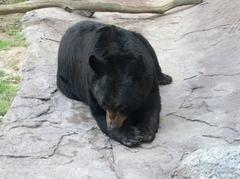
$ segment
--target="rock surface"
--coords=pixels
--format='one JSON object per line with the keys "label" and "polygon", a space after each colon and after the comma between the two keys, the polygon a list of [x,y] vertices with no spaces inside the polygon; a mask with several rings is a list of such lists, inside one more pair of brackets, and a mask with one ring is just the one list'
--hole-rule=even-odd
{"label": "rock surface", "polygon": [[216,179],[236,179],[240,178],[240,146],[231,146],[229,147],[214,147],[207,149],[200,149],[195,152],[192,153],[183,160],[176,173],[174,178],[183,178],[181,179],[188,178],[199,178],[203,179],[207,178]]}
{"label": "rock surface", "polygon": [[[199,178],[215,178],[220,177],[231,178],[232,171],[236,171],[232,176],[239,176],[239,164],[229,166],[229,162],[239,162],[240,124],[239,120],[240,102],[240,10],[240,0],[225,1],[213,0],[207,0],[200,5],[189,8],[184,7],[170,12],[163,16],[150,14],[134,15],[114,13],[96,13],[93,20],[113,24],[142,33],[147,37],[155,49],[164,72],[173,76],[174,80],[173,84],[160,88],[163,109],[161,115],[161,126],[155,140],[150,144],[144,144],[137,148],[127,148],[111,140],[100,131],[92,117],[87,106],[80,102],[70,100],[63,96],[56,88],[57,51],[61,37],[69,26],[79,21],[87,19],[75,14],[70,14],[60,9],[53,8],[34,11],[27,13],[23,19],[24,31],[29,43],[28,53],[23,68],[23,78],[22,87],[15,99],[10,110],[2,121],[0,128],[0,178],[13,179],[50,179],[109,178],[127,179],[138,178],[142,179]],[[201,163],[197,163],[199,156]]]}

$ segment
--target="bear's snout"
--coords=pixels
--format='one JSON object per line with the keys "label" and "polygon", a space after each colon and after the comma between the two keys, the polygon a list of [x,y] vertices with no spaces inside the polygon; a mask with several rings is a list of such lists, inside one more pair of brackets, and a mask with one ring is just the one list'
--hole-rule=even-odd
{"label": "bear's snout", "polygon": [[115,128],[121,128],[124,122],[127,118],[127,116],[118,111],[108,110],[106,112],[106,117],[107,127],[112,129]]}

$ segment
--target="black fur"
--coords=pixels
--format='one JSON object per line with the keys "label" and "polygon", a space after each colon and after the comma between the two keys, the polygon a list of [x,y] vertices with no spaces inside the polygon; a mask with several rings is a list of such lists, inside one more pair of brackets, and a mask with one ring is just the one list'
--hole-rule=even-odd
{"label": "black fur", "polygon": [[[140,34],[117,27],[90,21],[85,21],[76,24],[67,30],[61,41],[58,57],[58,64],[57,83],[58,87],[67,97],[84,102],[89,105],[92,113],[102,131],[110,137],[129,147],[138,145],[142,142],[150,142],[155,138],[155,134],[158,130],[159,124],[159,115],[161,107],[158,84],[166,85],[172,82],[172,77],[162,73],[155,53],[148,41]],[[110,107],[121,111],[129,117],[120,129],[108,129],[106,123],[106,109]]]}

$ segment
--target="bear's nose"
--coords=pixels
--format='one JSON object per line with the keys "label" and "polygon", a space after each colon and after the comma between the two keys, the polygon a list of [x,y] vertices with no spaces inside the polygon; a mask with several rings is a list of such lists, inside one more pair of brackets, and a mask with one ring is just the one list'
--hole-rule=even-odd
{"label": "bear's nose", "polygon": [[116,115],[116,113],[114,111],[108,110],[109,116],[110,119],[113,120],[114,120],[114,119]]}
{"label": "bear's nose", "polygon": [[115,129],[116,128],[113,123],[110,123],[108,127],[110,130],[113,129]]}
{"label": "bear's nose", "polygon": [[111,110],[107,110],[106,113],[106,117],[107,127],[110,128],[119,128],[124,124],[122,123],[126,120],[127,116],[123,114],[122,113],[117,111],[117,112]]}

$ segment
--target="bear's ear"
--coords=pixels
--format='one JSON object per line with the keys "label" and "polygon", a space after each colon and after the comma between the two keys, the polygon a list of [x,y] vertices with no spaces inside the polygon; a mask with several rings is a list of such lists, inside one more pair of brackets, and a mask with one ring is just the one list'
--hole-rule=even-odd
{"label": "bear's ear", "polygon": [[89,64],[90,66],[97,75],[99,75],[103,74],[105,68],[105,64],[98,59],[93,55],[92,54],[89,58]]}

